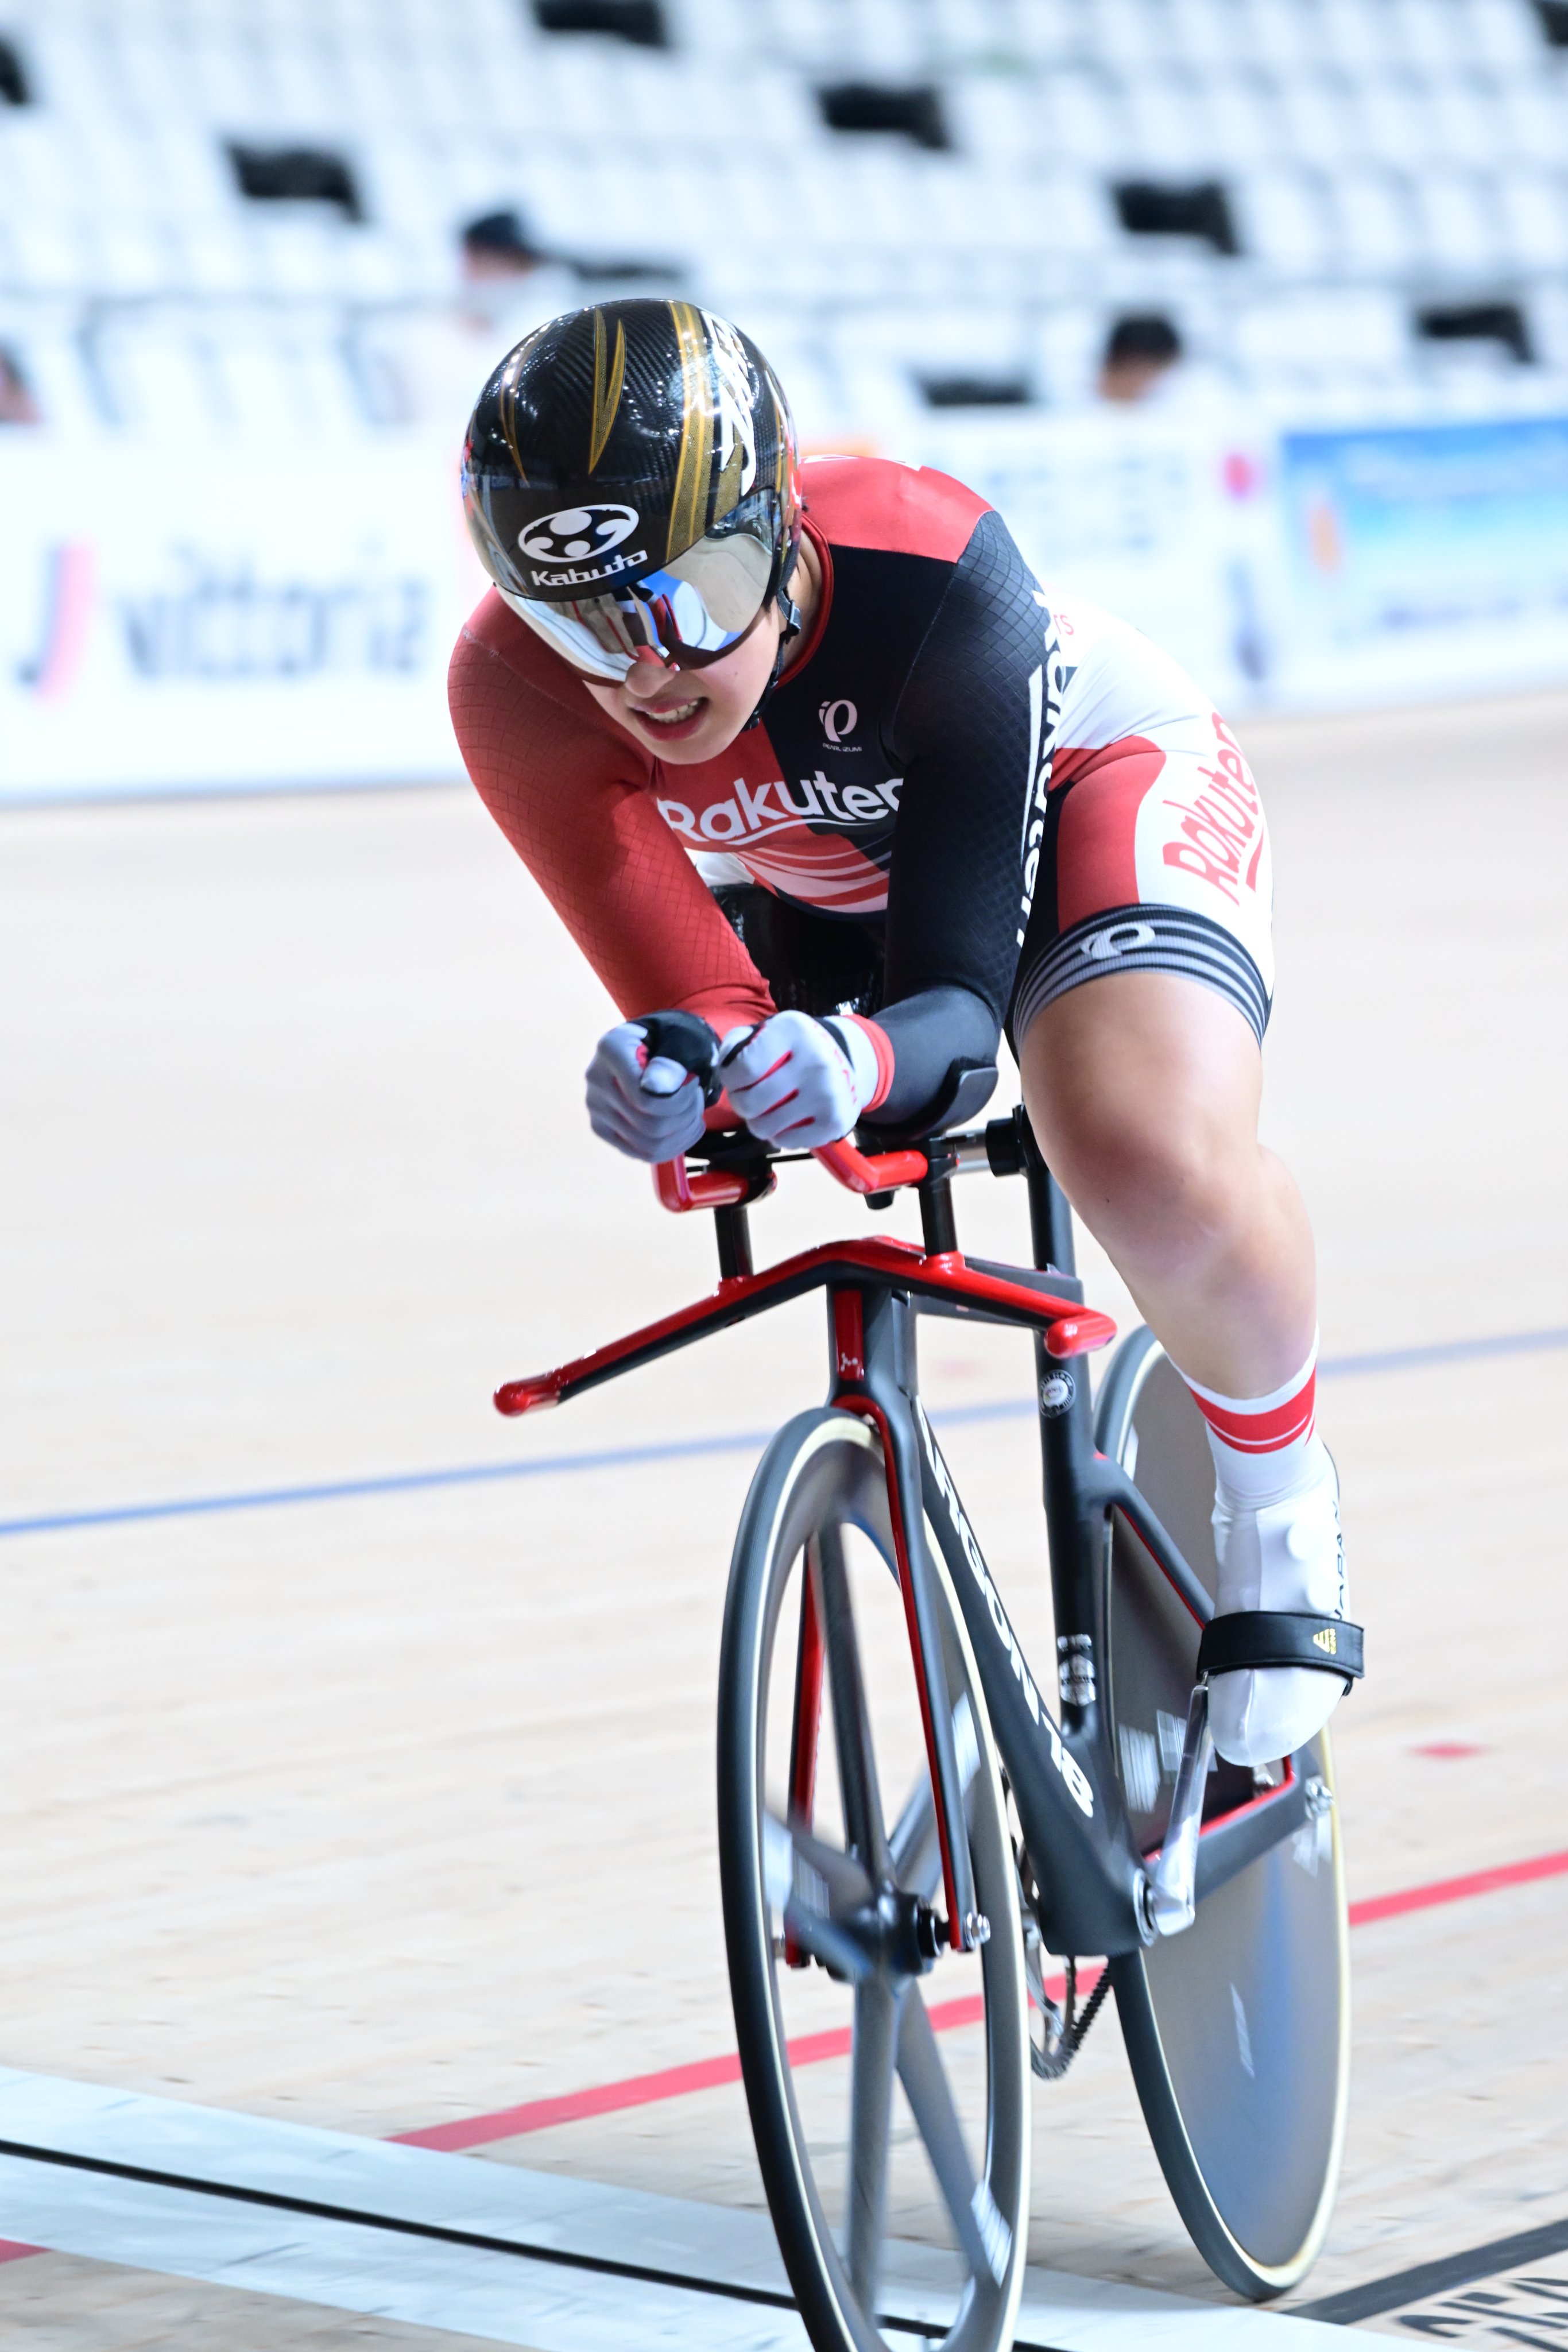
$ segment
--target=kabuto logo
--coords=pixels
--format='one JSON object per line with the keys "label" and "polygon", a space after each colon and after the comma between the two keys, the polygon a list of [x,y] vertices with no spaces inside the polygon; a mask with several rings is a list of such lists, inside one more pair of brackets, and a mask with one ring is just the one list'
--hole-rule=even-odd
{"label": "kabuto logo", "polygon": [[819,716],[826,741],[834,746],[841,746],[855,732],[858,723],[858,709],[852,701],[841,698],[826,701],[820,707]]}
{"label": "kabuto logo", "polygon": [[622,504],[601,503],[561,509],[528,523],[518,534],[518,544],[523,552],[538,563],[550,566],[573,563],[607,555],[639,529],[640,518],[637,511]]}

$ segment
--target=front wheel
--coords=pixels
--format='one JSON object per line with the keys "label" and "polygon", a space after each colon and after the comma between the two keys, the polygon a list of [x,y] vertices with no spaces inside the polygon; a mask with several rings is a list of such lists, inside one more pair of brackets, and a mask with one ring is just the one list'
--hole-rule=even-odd
{"label": "front wheel", "polygon": [[[825,1409],[797,1417],[774,1439],[755,1477],[736,1545],[726,1613],[719,1700],[719,1834],[725,1925],[741,2063],[758,2158],[784,2261],[817,2352],[879,2352],[900,2324],[954,2352],[998,2352],[1010,2342],[1026,2253],[1030,2152],[1028,2017],[1018,1885],[997,1758],[961,1614],[938,1559],[932,1573],[978,1907],[990,1922],[989,1940],[969,1955],[946,1950],[940,1932],[941,1870],[931,1783],[896,1569],[882,1447],[876,1431],[854,1414]],[[888,2242],[900,2236],[946,2245],[946,2263],[900,2267]],[[883,1785],[908,1791],[895,1815],[883,1807]]]}
{"label": "front wheel", "polygon": [[[1301,1825],[1201,1900],[1190,1928],[1112,1963],[1118,2011],[1146,2122],[1175,2201],[1199,2251],[1222,2281],[1258,2300],[1294,2287],[1317,2257],[1337,2187],[1348,2092],[1350,1981],[1343,1853],[1329,1742],[1323,1732],[1290,1759],[1312,1802]],[[1146,1853],[1161,1843],[1170,1806],[1197,1658],[1197,1629],[1130,1526],[1117,1514],[1112,1524],[1107,1633],[1109,1703],[1121,1782],[1136,1837]],[[1218,1582],[1210,1521],[1214,1469],[1203,1423],[1186,1385],[1146,1328],[1131,1334],[1110,1364],[1097,1414],[1097,1446],[1128,1473],[1212,1596]],[[1253,1773],[1217,1760],[1205,1805],[1206,1822],[1260,1794]]]}

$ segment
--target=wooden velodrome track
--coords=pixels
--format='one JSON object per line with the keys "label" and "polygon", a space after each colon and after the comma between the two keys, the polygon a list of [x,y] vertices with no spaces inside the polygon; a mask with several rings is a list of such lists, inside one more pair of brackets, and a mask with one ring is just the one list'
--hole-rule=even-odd
{"label": "wooden velodrome track", "polygon": [[[526,1426],[496,1420],[488,1392],[707,1286],[710,1232],[661,1215],[643,1177],[592,1141],[580,1109],[580,1071],[609,1007],[475,799],[438,792],[17,813],[0,820],[3,1373],[0,1507],[0,2145],[26,2141],[13,2116],[89,2084],[378,2140],[533,2105],[535,2113],[445,2137],[486,2162],[754,2211],[761,2202],[731,2050],[714,1858],[711,1712],[727,1542],[761,1433],[821,1391],[819,1307],[809,1303]],[[1307,1188],[1322,1242],[1325,1430],[1343,1471],[1356,1612],[1368,1622],[1371,1672],[1336,1730],[1357,1928],[1355,2087],[1343,2191],[1327,2252],[1296,2302],[1369,2327],[1470,2341],[1560,2341],[1568,2299],[1564,1726],[1568,1256],[1564,1223],[1568,695],[1244,728],[1276,829],[1281,963],[1266,1124]],[[184,2258],[179,2231],[81,2218],[95,2176],[0,2158],[0,2233],[45,2248],[0,2266],[0,2342],[53,2347],[440,2345],[476,2306],[307,2292],[255,2263]],[[1065,2084],[1038,2088],[1032,2261],[1048,2270],[1226,2302],[1189,2247],[1155,2168],[1110,2014]],[[1030,1648],[1044,1647],[1031,1429],[976,1409],[948,1440],[988,1552]],[[937,1404],[977,1409],[1025,1394],[1022,1342],[933,1328],[925,1366]],[[759,1256],[866,1215],[812,1173],[800,1171],[756,1221]],[[959,1192],[960,1233],[997,1255],[1022,1245],[1018,1189],[976,1181]],[[711,2060],[648,2104],[570,2095]],[[1498,1880],[1379,1917],[1377,1898],[1497,1870]],[[557,1462],[588,1462],[487,1481],[408,1475]],[[1086,1252],[1092,1301],[1124,1314],[1118,1286]],[[650,2322],[601,2340],[674,2341]]]}

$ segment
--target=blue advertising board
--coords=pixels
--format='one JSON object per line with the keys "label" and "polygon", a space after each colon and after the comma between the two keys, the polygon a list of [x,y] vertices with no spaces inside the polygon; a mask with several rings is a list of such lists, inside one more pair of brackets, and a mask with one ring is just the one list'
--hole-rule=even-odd
{"label": "blue advertising board", "polygon": [[1285,433],[1280,444],[1279,499],[1292,616],[1287,667],[1298,681],[1326,657],[1332,676],[1319,678],[1312,700],[1446,684],[1472,693],[1532,677],[1568,675],[1568,416],[1545,416]]}

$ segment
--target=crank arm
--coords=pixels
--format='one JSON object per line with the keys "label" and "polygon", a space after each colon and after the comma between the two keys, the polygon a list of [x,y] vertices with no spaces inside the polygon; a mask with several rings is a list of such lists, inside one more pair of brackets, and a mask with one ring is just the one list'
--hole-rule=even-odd
{"label": "crank arm", "polygon": [[1174,1935],[1190,1927],[1196,1915],[1198,1850],[1207,1773],[1213,1746],[1208,1719],[1209,1690],[1207,1678],[1196,1685],[1190,1698],[1183,1752],[1164,1845],[1151,1874],[1150,1905],[1155,1927],[1161,1935]]}
{"label": "crank arm", "polygon": [[[1288,1759],[1284,1780],[1236,1809],[1204,1825],[1200,1817],[1213,1743],[1207,1730],[1207,1685],[1200,1685],[1192,1695],[1186,1743],[1165,1844],[1150,1864],[1154,1918],[1160,1934],[1177,1933],[1191,1924],[1196,1906],[1331,1806],[1333,1799],[1322,1780],[1302,1770],[1303,1758]],[[1189,1786],[1186,1778],[1193,1747],[1194,1713],[1202,1702],[1201,1768],[1194,1770]]]}

